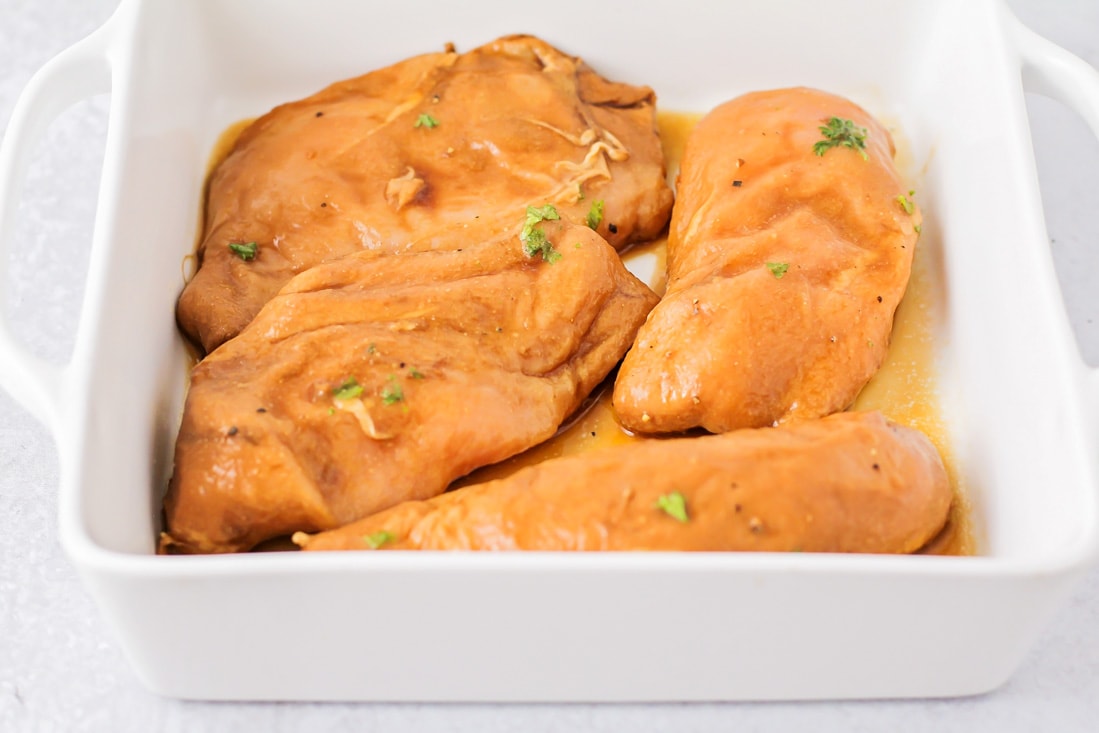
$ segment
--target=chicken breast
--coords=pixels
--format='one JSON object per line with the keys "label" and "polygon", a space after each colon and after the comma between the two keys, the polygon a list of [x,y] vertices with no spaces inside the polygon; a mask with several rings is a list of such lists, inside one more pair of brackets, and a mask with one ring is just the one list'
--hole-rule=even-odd
{"label": "chicken breast", "polygon": [[307,550],[425,549],[430,550],[652,550],[910,553],[922,547],[944,527],[953,495],[940,456],[923,433],[887,422],[878,412],[841,414],[775,428],[747,429],[718,436],[651,441],[540,463],[507,478],[454,491],[427,501],[408,502],[342,528],[314,535],[296,534],[293,540]]}
{"label": "chicken breast", "polygon": [[311,269],[292,280],[241,333],[195,366],[175,453],[175,469],[165,501],[166,532],[162,536],[161,551],[196,553],[243,551],[269,538],[336,527],[407,500],[431,498],[473,468],[504,459],[550,437],[621,358],[657,297],[623,267],[614,249],[589,227],[542,220],[533,227],[544,235],[537,250],[515,237],[451,250],[391,255],[362,252]]}
{"label": "chicken breast", "polygon": [[767,426],[797,418],[816,418],[848,407],[880,365],[888,347],[895,310],[905,291],[921,218],[893,164],[894,146],[889,132],[861,108],[841,98],[812,89],[798,88],[748,94],[720,106],[700,121],[686,144],[668,242],[668,292],[650,315],[618,374],[612,402],[624,426],[645,433],[682,431],[699,426],[716,433],[744,427]]}
{"label": "chicken breast", "polygon": [[654,95],[651,89],[608,81],[574,58],[531,36],[510,36],[463,54],[451,52],[422,55],[332,86],[308,98],[276,108],[247,128],[210,180],[198,271],[181,294],[176,315],[184,332],[207,352],[238,333],[290,278],[316,264],[362,250],[390,253],[453,247],[455,242],[488,241],[511,229],[515,211],[549,202],[579,222],[591,212],[596,229],[616,247],[657,237],[667,222],[672,203],[656,128]]}

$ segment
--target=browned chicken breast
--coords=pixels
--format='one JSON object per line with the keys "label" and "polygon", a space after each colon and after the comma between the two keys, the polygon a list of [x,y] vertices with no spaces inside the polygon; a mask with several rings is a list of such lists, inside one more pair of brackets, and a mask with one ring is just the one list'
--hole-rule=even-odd
{"label": "browned chicken breast", "polygon": [[770,425],[796,418],[814,418],[847,408],[880,365],[887,351],[895,310],[905,291],[921,218],[893,165],[894,146],[888,131],[857,105],[835,96],[806,88],[751,93],[722,105],[702,119],[687,141],[668,241],[668,293],[647,320],[617,376],[613,404],[625,427],[645,433],[680,431],[699,426],[713,432]]}
{"label": "browned chicken breast", "polygon": [[241,333],[195,366],[175,453],[175,470],[165,502],[166,528],[161,544],[164,551],[207,553],[247,550],[261,541],[300,530],[315,531],[339,526],[401,502],[439,495],[450,482],[479,466],[499,461],[548,438],[621,358],[657,297],[623,267],[614,249],[589,227],[544,220],[527,227],[522,244],[517,237],[452,250],[391,255],[362,252],[313,268],[292,280]]}
{"label": "browned chicken breast", "polygon": [[339,529],[312,536],[297,533],[293,540],[307,550],[424,549],[445,550],[655,550],[907,553],[915,551],[936,535],[945,523],[953,495],[940,456],[923,433],[887,422],[878,412],[842,414],[780,427],[739,431],[719,436],[650,441],[541,463],[503,479],[454,491],[427,501],[408,502]]}
{"label": "browned chicken breast", "polygon": [[577,222],[591,214],[594,227],[615,247],[656,237],[667,222],[673,197],[665,182],[663,156],[656,129],[652,89],[610,82],[581,62],[530,36],[511,36],[465,53],[426,54],[332,86],[306,99],[278,107],[248,127],[210,181],[199,270],[180,297],[177,316],[184,332],[208,352],[240,331],[292,276],[314,265],[357,251],[397,252],[450,247],[456,241],[486,241],[511,228],[515,213],[529,204],[552,203]]}

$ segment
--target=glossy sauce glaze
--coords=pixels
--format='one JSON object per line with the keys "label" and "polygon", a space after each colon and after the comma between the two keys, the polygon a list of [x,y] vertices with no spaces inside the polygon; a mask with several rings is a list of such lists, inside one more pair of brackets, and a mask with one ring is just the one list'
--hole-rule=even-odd
{"label": "glossy sauce glaze", "polygon": [[[910,283],[896,314],[889,352],[879,372],[862,391],[852,407],[856,410],[878,410],[895,422],[919,429],[929,437],[941,454],[956,493],[947,527],[921,552],[946,555],[971,555],[975,553],[964,490],[949,441],[947,427],[940,411],[935,376],[935,356],[934,343],[936,285],[926,248],[917,248]],[[635,435],[619,425],[611,406],[611,390],[615,377],[613,373],[589,402],[586,411],[564,426],[553,439],[506,461],[480,469],[454,483],[454,488],[508,476],[521,468],[553,458],[644,440],[660,440]],[[659,116],[660,133],[667,161],[669,181],[673,184],[687,137],[702,114],[661,112]],[[665,237],[651,243],[635,247],[622,254],[628,266],[640,258],[652,258],[652,276],[648,284],[660,295],[665,288]],[[907,170],[905,150],[899,145],[898,161],[902,170]]]}
{"label": "glossy sauce glaze", "polygon": [[[850,409],[880,411],[892,421],[918,429],[926,434],[941,454],[956,495],[947,525],[920,553],[944,555],[972,555],[977,552],[971,529],[965,489],[949,441],[947,427],[940,410],[935,375],[935,343],[937,286],[926,247],[917,247],[909,286],[895,316],[889,352],[879,372],[862,391]],[[523,468],[550,459],[641,441],[662,439],[634,435],[619,424],[611,406],[611,393],[616,373],[612,372],[576,415],[562,427],[554,438],[511,458],[477,470],[451,484],[451,490],[508,476]],[[658,123],[667,164],[669,182],[673,187],[686,140],[692,128],[703,115],[695,113],[658,112]],[[631,270],[643,258],[650,260],[643,269],[652,271],[647,284],[660,295],[666,287],[665,266],[666,235],[652,242],[630,248],[621,255]],[[218,139],[209,160],[209,172],[229,154],[238,136],[253,120],[243,120],[227,128]],[[898,167],[910,173],[908,157],[901,138],[893,128],[898,148]],[[261,551],[297,549],[286,540],[277,540],[256,548]]]}

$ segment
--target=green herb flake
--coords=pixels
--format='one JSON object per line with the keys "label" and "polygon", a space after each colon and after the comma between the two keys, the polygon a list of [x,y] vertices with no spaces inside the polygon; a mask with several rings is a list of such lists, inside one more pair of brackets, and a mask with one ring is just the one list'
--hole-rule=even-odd
{"label": "green herb flake", "polygon": [[258,245],[256,241],[245,243],[230,243],[228,246],[229,250],[241,259],[245,261],[251,261],[256,258],[258,251]]}
{"label": "green herb flake", "polygon": [[824,138],[813,145],[813,151],[817,156],[822,156],[830,149],[836,147],[846,147],[857,151],[865,161],[869,157],[865,151],[867,132],[866,128],[858,127],[851,120],[847,120],[836,117],[831,117],[819,129]]}
{"label": "green herb flake", "polygon": [[368,355],[373,355],[377,352],[377,348],[375,343],[370,343],[368,346],[367,351]]}
{"label": "green herb flake", "polygon": [[533,230],[525,237],[521,237],[523,244],[523,251],[529,257],[533,257],[541,251],[547,240],[545,234],[540,230]]}
{"label": "green herb flake", "polygon": [[526,217],[523,229],[520,235],[521,240],[526,241],[534,231],[534,227],[543,221],[560,219],[560,215],[553,205],[548,203],[541,207],[528,206],[526,210]]}
{"label": "green herb flake", "polygon": [[396,539],[394,534],[386,530],[380,530],[363,537],[364,541],[373,549],[378,549]]}
{"label": "green herb flake", "polygon": [[661,495],[654,504],[654,507],[664,512],[669,516],[682,523],[686,523],[690,520],[687,513],[686,498],[678,491],[674,491],[667,494]]}
{"label": "green herb flake", "polygon": [[386,405],[393,405],[404,401],[404,393],[399,383],[397,383],[395,375],[390,375],[388,381],[381,391],[381,396],[382,402]]}
{"label": "green herb flake", "polygon": [[577,186],[577,200],[582,202],[585,198],[585,194],[583,190],[582,184],[578,183]]}
{"label": "green herb flake", "polygon": [[353,399],[360,396],[363,392],[363,388],[354,377],[348,377],[343,383],[332,391],[333,396],[335,399],[343,401]]}
{"label": "green herb flake", "polygon": [[595,231],[603,220],[604,212],[604,200],[595,200],[592,204],[586,217],[586,225]]}
{"label": "green herb flake", "polygon": [[523,238],[523,251],[529,257],[534,257],[540,254],[544,261],[552,264],[560,260],[562,255],[554,249],[543,231],[539,229],[532,229],[527,237]]}
{"label": "green herb flake", "polygon": [[544,261],[552,264],[561,259],[561,254],[555,250],[543,231],[535,228],[540,222],[560,219],[560,215],[553,205],[548,203],[541,207],[528,206],[526,210],[526,218],[520,236],[524,252],[529,258],[540,254]]}
{"label": "green herb flake", "polygon": [[419,115],[414,124],[414,128],[418,128],[425,127],[430,129],[438,126],[439,124],[438,120],[429,114],[424,113]]}
{"label": "green herb flake", "polygon": [[919,234],[918,235],[922,233],[922,227],[919,223],[913,226],[915,233]]}
{"label": "green herb flake", "polygon": [[914,206],[910,199],[903,194],[899,194],[895,199],[906,213],[910,215],[914,213]]}
{"label": "green herb flake", "polygon": [[409,373],[410,378],[419,380],[425,378],[425,375],[416,368],[412,367]]}
{"label": "green herb flake", "polygon": [[767,262],[766,267],[776,279],[781,279],[787,272],[790,264],[781,262]]}

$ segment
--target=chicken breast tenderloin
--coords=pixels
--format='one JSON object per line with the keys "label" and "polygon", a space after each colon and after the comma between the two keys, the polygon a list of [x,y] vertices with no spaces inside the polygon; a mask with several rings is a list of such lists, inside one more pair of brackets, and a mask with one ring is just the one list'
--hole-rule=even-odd
{"label": "chicken breast tenderloin", "polygon": [[224,344],[195,366],[175,452],[175,468],[165,502],[166,531],[161,538],[161,551],[191,553],[244,551],[263,541],[299,530],[314,531],[337,527],[406,500],[430,498],[476,467],[502,460],[548,438],[618,363],[657,297],[624,268],[614,249],[589,227],[542,220],[523,243],[516,236],[453,250],[392,255],[362,252],[311,269],[292,280],[240,335]]}
{"label": "chicken breast tenderloin", "polygon": [[342,528],[314,535],[296,534],[293,540],[305,550],[651,550],[909,553],[921,548],[944,527],[953,495],[940,456],[924,434],[886,421],[879,413],[845,413],[775,428],[741,430],[718,436],[644,441],[627,446],[543,462],[503,479],[454,491],[427,501],[405,503]]}
{"label": "chicken breast tenderloin", "polygon": [[747,94],[718,107],[701,120],[686,143],[669,237],[667,294],[643,326],[616,379],[613,404],[624,426],[642,433],[678,432],[699,426],[713,433],[823,416],[847,407],[879,367],[887,351],[895,310],[905,291],[921,219],[893,164],[894,146],[889,132],[861,108],[844,99],[812,89],[798,88]]}
{"label": "chicken breast tenderloin", "polygon": [[316,264],[362,250],[389,252],[457,247],[454,243],[495,239],[511,228],[515,211],[550,202],[575,221],[584,221],[590,212],[597,231],[616,247],[657,237],[667,222],[672,203],[655,118],[655,97],[650,88],[607,81],[582,62],[531,36],[508,36],[463,54],[450,52],[422,55],[334,85],[306,99],[277,107],[248,127],[210,179],[198,271],[180,296],[176,315],[182,330],[208,353],[241,330],[290,278]]}

